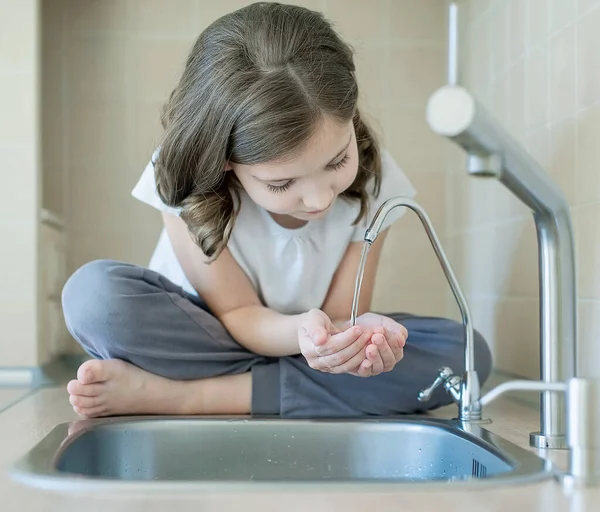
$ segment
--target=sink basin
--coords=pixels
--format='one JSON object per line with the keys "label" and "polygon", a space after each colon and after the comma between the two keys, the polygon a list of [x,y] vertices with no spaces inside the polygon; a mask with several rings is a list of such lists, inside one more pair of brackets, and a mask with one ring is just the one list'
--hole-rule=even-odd
{"label": "sink basin", "polygon": [[128,417],[88,420],[59,425],[12,467],[12,476],[23,483],[44,488],[70,490],[129,489],[198,489],[202,486],[250,486],[347,485],[366,484],[382,486],[397,485],[482,485],[527,482],[553,477],[544,460],[476,425],[464,425],[457,421],[406,416],[397,418],[354,420],[305,420],[185,417]]}

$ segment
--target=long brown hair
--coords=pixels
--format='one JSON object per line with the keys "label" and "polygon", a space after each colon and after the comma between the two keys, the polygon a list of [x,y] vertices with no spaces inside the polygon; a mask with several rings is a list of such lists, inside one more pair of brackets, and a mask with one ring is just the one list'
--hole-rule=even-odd
{"label": "long brown hair", "polygon": [[353,120],[359,151],[359,170],[355,181],[341,196],[360,203],[360,209],[355,224],[367,214],[367,184],[372,183],[375,195],[379,192],[381,168],[379,148],[372,132],[362,119],[357,106],[358,94],[352,48],[343,42],[323,15],[302,7],[276,3],[258,2],[219,18],[203,31],[193,45],[180,80],[163,109],[162,124],[165,129],[155,167],[158,194],[167,205],[182,208],[181,217],[187,224],[193,239],[212,262],[227,245],[238,211],[240,185],[233,172],[226,172],[227,161],[248,165],[273,161],[292,155],[305,145],[326,115],[343,123]]}

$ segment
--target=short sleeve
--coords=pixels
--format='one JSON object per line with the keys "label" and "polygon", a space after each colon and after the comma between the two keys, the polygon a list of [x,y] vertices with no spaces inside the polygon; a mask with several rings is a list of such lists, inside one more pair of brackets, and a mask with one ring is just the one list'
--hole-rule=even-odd
{"label": "short sleeve", "polygon": [[163,202],[157,192],[156,187],[154,162],[158,155],[158,150],[156,150],[152,157],[132,191],[132,196],[141,201],[161,211],[169,213],[176,216],[179,216],[181,212],[181,208],[174,208],[167,205]]}
{"label": "short sleeve", "polygon": [[[389,199],[400,196],[412,198],[416,195],[416,191],[412,184],[393,158],[386,150],[381,149],[381,184],[378,198],[371,195],[370,199],[368,216],[362,220],[356,227],[351,241],[363,241],[365,232],[377,211],[382,204]],[[388,214],[382,226],[382,231],[388,228],[402,216],[406,212],[406,208],[397,208]]]}

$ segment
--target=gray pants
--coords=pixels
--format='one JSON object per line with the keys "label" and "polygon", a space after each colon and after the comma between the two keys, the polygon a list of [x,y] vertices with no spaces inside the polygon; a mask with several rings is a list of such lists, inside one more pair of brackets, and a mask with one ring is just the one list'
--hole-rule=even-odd
{"label": "gray pants", "polygon": [[[464,337],[462,324],[447,319],[399,314],[387,314],[407,328],[409,334],[404,357],[392,371],[368,378],[324,373],[310,368],[303,356],[273,358],[256,355],[238,344],[200,298],[188,294],[159,273],[134,265],[108,260],[97,260],[84,265],[71,276],[64,288],[62,298],[66,325],[73,336],[92,357],[99,359],[119,359],[127,361],[151,373],[176,380],[200,379],[252,371],[252,415],[279,415],[283,417],[349,417],[414,413],[451,403],[448,393],[439,388],[427,404],[417,401],[418,392],[433,382],[439,367],[448,365],[457,373],[464,370]],[[483,385],[491,370],[491,354],[481,334],[475,333],[475,354],[476,368]]]}

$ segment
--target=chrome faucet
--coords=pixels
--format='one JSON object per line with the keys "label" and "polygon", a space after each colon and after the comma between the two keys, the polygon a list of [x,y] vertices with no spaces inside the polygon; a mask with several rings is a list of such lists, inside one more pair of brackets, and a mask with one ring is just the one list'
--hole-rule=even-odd
{"label": "chrome faucet", "polygon": [[[600,484],[600,379],[571,378],[556,382],[516,380],[503,383],[481,396],[479,379],[474,363],[474,340],[472,320],[468,305],[429,218],[425,211],[412,199],[404,197],[396,197],[388,200],[380,206],[364,236],[366,247],[371,245],[376,239],[386,217],[393,209],[403,206],[409,208],[417,214],[423,225],[452,290],[461,312],[465,334],[465,370],[461,378],[448,367],[441,368],[433,384],[419,393],[418,400],[426,402],[437,387],[443,386],[459,406],[458,418],[467,429],[469,424],[489,421],[482,419],[483,408],[505,392],[518,390],[556,393],[561,395],[563,409],[554,411],[566,420],[565,447],[569,447],[569,472],[562,476],[563,483],[570,487],[596,486]],[[357,304],[362,270],[358,271],[354,302]],[[549,448],[549,446],[538,446],[538,448]],[[366,249],[362,255],[366,257]]]}
{"label": "chrome faucet", "polygon": [[485,406],[504,393],[510,391],[548,391],[559,392],[565,395],[566,405],[563,413],[567,419],[566,437],[569,454],[568,470],[566,474],[561,475],[564,486],[575,488],[596,486],[600,485],[600,379],[582,378],[573,377],[566,382],[548,382],[517,380],[506,382],[493,389],[481,398],[481,405]]}
{"label": "chrome faucet", "polygon": [[[445,254],[431,222],[425,210],[412,199],[405,197],[396,197],[388,200],[380,206],[364,236],[364,241],[370,245],[375,241],[386,217],[393,209],[403,206],[409,208],[417,214],[424,227],[445,275],[449,283],[461,313],[465,334],[465,351],[464,372],[462,376],[454,375],[451,369],[447,367],[442,368],[438,376],[430,387],[420,393],[418,399],[424,402],[428,400],[434,390],[441,385],[448,391],[459,406],[459,420],[467,422],[477,422],[482,421],[480,397],[480,382],[475,368],[473,323],[469,307],[449,262]],[[361,280],[357,277],[357,291]],[[355,293],[355,303],[358,301]]]}
{"label": "chrome faucet", "polygon": [[[469,91],[458,84],[458,41],[457,2],[450,2],[449,27],[448,85],[442,87],[432,95],[427,105],[426,116],[430,128],[436,133],[447,138],[465,150],[468,156],[467,170],[471,175],[496,178],[532,210],[537,232],[539,271],[540,317],[540,375],[543,382],[549,384],[567,381],[576,375],[576,293],[573,230],[569,206],[563,193],[539,164],[483,107]],[[566,448],[566,425],[564,396],[548,387],[541,395],[539,432],[530,433],[530,445],[539,448]]]}

